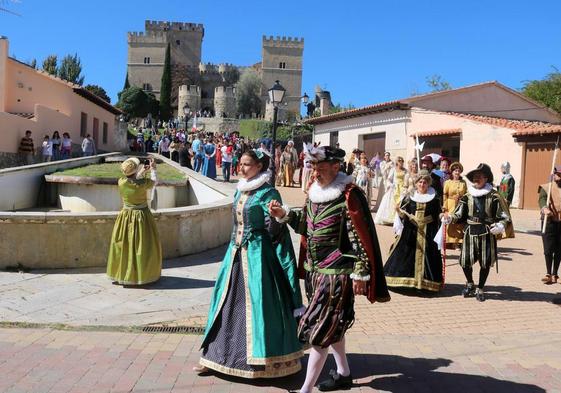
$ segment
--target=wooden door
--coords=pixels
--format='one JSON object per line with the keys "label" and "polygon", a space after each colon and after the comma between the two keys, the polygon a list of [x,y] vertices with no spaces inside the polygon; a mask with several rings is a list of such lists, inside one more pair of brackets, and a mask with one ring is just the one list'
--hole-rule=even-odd
{"label": "wooden door", "polygon": [[366,154],[369,161],[377,154],[375,153],[380,153],[380,156],[383,157],[386,148],[385,147],[386,144],[385,141],[386,138],[385,133],[378,133],[374,134],[363,135],[363,150]]}
{"label": "wooden door", "polygon": [[[531,209],[535,210],[539,209],[538,200],[538,186],[549,181],[551,167],[551,163],[553,158],[554,147],[555,141],[547,143],[534,143],[528,142],[525,151],[525,160],[523,182],[523,200],[522,207],[525,209]],[[556,165],[561,165],[561,152],[557,152]]]}
{"label": "wooden door", "polygon": [[96,149],[96,151],[97,151],[99,135],[99,119],[95,118],[93,120],[93,138]]}

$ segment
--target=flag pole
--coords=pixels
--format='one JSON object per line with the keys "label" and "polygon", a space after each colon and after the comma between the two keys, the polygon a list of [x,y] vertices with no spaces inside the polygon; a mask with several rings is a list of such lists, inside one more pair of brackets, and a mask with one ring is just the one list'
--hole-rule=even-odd
{"label": "flag pole", "polygon": [[[555,144],[555,148],[553,156],[551,169],[550,174],[550,176],[553,176],[553,175],[555,168],[556,159],[558,150],[559,139],[559,135],[558,134],[557,139]],[[553,177],[550,180],[548,187],[547,198],[545,207],[549,208],[550,203],[551,199],[551,194],[553,181]],[[544,218],[542,228],[542,233],[545,233],[547,223],[548,219],[548,215],[545,215]]]}

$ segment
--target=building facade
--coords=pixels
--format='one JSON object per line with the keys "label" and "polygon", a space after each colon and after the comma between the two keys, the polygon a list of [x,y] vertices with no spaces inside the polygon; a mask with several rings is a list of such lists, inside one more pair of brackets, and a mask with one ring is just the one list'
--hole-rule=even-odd
{"label": "building facade", "polygon": [[26,130],[31,130],[36,149],[41,143],[45,135],[51,136],[56,129],[61,137],[64,132],[69,133],[74,143],[79,145],[86,134],[91,134],[99,151],[118,151],[126,148],[126,126],[124,132],[120,127],[119,116],[121,112],[110,104],[81,87],[31,67],[8,56],[9,43],[7,37],[0,37],[0,136],[0,167],[13,166],[20,164],[17,153],[20,140],[25,134]]}
{"label": "building facade", "polygon": [[[222,117],[226,114],[235,118],[236,112],[229,109],[233,106],[230,94],[240,75],[249,66],[240,66],[226,63],[216,64],[202,61],[202,43],[204,36],[204,28],[203,24],[153,21],[146,20],[144,32],[128,32],[128,55],[127,72],[129,83],[155,95],[159,99],[166,47],[169,43],[172,77],[172,106],[180,116],[186,103],[192,112],[199,111]],[[304,42],[302,38],[263,36],[262,41],[262,57],[261,62],[251,66],[261,77],[262,85],[261,93],[263,105],[261,115],[265,115],[265,107],[267,100],[267,91],[277,79],[287,90],[283,110],[299,116],[302,78],[302,61]]]}
{"label": "building facade", "polygon": [[[390,152],[393,158],[400,155],[407,161],[417,155],[415,148],[417,138],[425,144],[421,155],[434,152],[461,162],[466,170],[475,168],[481,161],[491,165],[496,181],[500,181],[502,175],[500,169],[502,163],[508,161],[511,165],[511,172],[517,182],[513,206],[521,208],[537,208],[537,187],[548,179],[556,136],[561,134],[561,116],[513,90],[497,82],[488,82],[472,86],[397,100],[310,119],[306,121],[315,126],[314,140],[324,145],[337,143],[348,152],[358,148],[365,151],[370,159],[377,153]],[[561,154],[558,160],[561,165]]]}

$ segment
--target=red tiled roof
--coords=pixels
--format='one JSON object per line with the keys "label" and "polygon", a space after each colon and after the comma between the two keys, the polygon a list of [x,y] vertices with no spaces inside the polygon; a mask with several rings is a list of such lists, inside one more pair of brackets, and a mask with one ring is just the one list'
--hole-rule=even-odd
{"label": "red tiled roof", "polygon": [[512,136],[535,135],[550,134],[561,133],[561,124],[537,121],[521,120],[517,120],[495,117],[462,113],[448,112],[451,115],[463,118],[470,120],[488,124],[498,127],[508,128],[514,130]]}
{"label": "red tiled roof", "polygon": [[414,133],[413,133],[409,136],[414,137],[418,136],[421,137],[441,136],[452,135],[458,135],[462,132],[460,128],[456,128],[454,129],[443,129],[439,130],[421,131]]}
{"label": "red tiled roof", "polygon": [[400,101],[389,101],[381,103],[349,110],[335,113],[305,120],[304,123],[315,125],[350,118],[396,109],[409,109],[409,105]]}

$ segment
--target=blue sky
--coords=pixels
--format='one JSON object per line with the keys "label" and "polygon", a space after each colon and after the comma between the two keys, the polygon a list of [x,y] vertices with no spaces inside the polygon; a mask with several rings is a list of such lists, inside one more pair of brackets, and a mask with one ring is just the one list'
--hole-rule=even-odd
{"label": "blue sky", "polygon": [[458,87],[490,80],[497,80],[513,88],[520,88],[526,80],[541,79],[556,67],[561,68],[561,1],[478,0],[464,1],[440,1],[407,0],[387,2],[373,0],[353,1],[207,1],[84,0],[78,1],[0,0],[0,6],[19,13],[21,17],[0,12],[0,34],[10,38],[10,54],[25,62],[36,57],[39,64],[49,54],[77,53],[82,60],[85,83],[98,84],[105,88],[114,102],[124,82],[127,56],[126,32],[143,31],[145,19],[204,23],[203,62],[225,62],[241,65],[250,65],[260,61],[261,35],[299,36],[305,38],[303,90],[310,94],[317,84],[330,91],[334,102],[348,105],[363,106],[427,91],[426,77],[438,73],[454,87]]}

